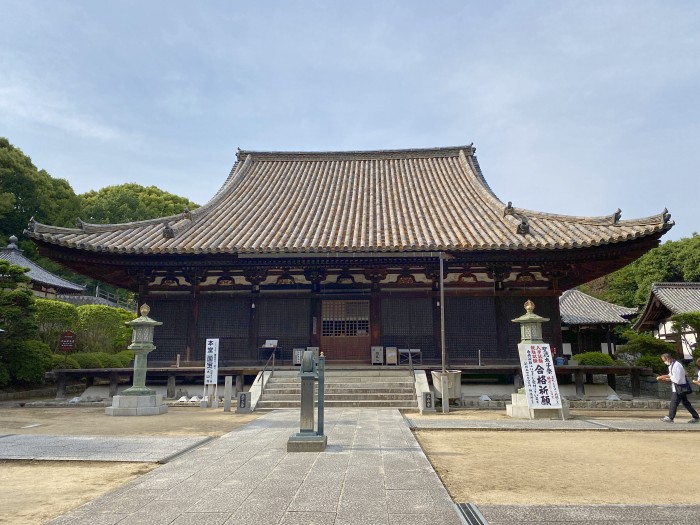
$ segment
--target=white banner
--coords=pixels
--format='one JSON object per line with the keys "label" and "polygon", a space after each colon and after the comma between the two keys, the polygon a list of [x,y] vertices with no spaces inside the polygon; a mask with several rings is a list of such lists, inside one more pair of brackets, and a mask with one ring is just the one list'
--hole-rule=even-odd
{"label": "white banner", "polygon": [[518,347],[524,384],[529,408],[534,409],[562,409],[562,404],[549,344],[519,344]]}
{"label": "white banner", "polygon": [[219,338],[206,340],[205,361],[205,367],[204,384],[207,385],[212,384],[216,385],[218,381],[218,365],[219,343]]}

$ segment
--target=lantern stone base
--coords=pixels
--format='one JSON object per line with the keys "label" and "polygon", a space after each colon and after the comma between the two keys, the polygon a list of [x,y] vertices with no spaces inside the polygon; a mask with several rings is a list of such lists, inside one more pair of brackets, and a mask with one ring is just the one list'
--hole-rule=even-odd
{"label": "lantern stone base", "polygon": [[287,452],[321,452],[325,450],[327,445],[327,436],[300,432],[289,437],[287,444]]}
{"label": "lantern stone base", "polygon": [[163,404],[161,396],[157,395],[119,395],[112,398],[112,406],[105,409],[106,415],[113,416],[145,416],[158,415],[166,413],[168,409],[167,405]]}
{"label": "lantern stone base", "polygon": [[506,404],[506,412],[509,417],[520,419],[561,419],[563,410],[563,416],[566,420],[570,418],[568,400],[562,399],[562,409],[530,409],[527,402],[526,394],[514,393],[511,396],[512,404]]}

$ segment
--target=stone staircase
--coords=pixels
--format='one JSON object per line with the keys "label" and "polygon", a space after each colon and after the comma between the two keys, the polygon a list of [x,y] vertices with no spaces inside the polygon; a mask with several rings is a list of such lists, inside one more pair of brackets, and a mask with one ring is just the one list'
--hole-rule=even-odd
{"label": "stone staircase", "polygon": [[[381,408],[416,409],[415,388],[413,379],[409,370],[325,370],[325,407],[348,407]],[[298,370],[292,371],[275,371],[274,376],[268,380],[262,396],[256,406],[255,410],[269,410],[281,408],[300,408],[301,385]]]}

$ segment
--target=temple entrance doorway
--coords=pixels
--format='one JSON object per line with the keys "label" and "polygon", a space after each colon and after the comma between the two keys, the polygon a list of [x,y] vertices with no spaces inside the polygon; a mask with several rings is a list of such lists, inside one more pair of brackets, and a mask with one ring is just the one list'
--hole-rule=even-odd
{"label": "temple entrance doorway", "polygon": [[370,363],[370,345],[369,318],[370,304],[368,300],[323,300],[322,305],[322,326],[320,342],[320,349],[326,356],[328,360],[352,361],[366,363]]}

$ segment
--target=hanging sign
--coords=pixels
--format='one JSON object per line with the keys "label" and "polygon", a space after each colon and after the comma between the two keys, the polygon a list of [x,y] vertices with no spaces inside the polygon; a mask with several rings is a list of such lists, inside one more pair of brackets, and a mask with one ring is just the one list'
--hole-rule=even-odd
{"label": "hanging sign", "polygon": [[213,339],[206,339],[205,358],[205,369],[204,384],[207,385],[212,384],[216,385],[218,381],[218,366],[219,344],[219,338]]}
{"label": "hanging sign", "polygon": [[518,348],[527,400],[530,409],[562,409],[562,404],[549,344],[519,344]]}

